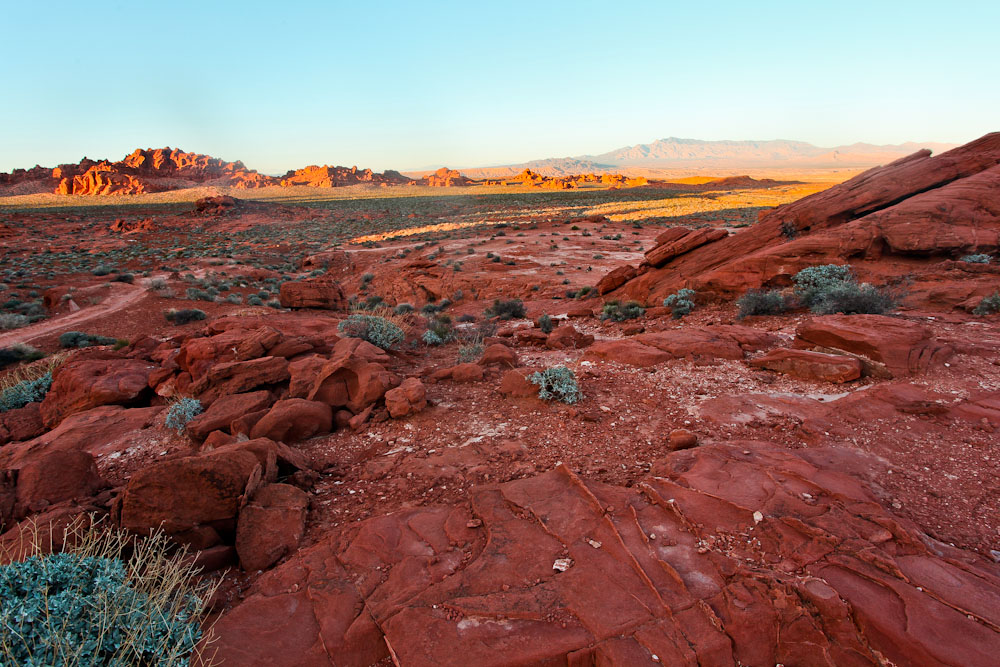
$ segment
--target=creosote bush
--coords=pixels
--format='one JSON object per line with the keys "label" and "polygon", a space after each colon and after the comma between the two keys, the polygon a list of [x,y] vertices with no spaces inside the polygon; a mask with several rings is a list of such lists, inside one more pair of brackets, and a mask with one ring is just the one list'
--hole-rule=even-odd
{"label": "creosote bush", "polygon": [[203,412],[203,406],[199,400],[191,397],[185,397],[177,400],[171,404],[166,416],[165,425],[179,433],[183,432],[189,422]]}
{"label": "creosote bush", "polygon": [[543,314],[539,319],[538,323],[539,327],[543,333],[547,334],[551,333],[554,329],[554,324],[552,318],[547,314]]}
{"label": "creosote bush", "polygon": [[859,284],[852,282],[847,282],[835,285],[824,291],[818,301],[814,302],[811,308],[812,312],[820,314],[832,314],[836,313],[851,314],[880,314],[894,310],[898,306],[899,297],[887,288],[878,288],[869,284]]}
{"label": "creosote bush", "polygon": [[183,325],[195,321],[204,320],[207,316],[205,312],[199,309],[171,309],[164,312],[164,315],[167,321],[176,325]]}
{"label": "creosote bush", "polygon": [[803,306],[810,308],[821,299],[824,293],[835,286],[846,283],[854,282],[854,276],[850,265],[840,265],[829,264],[809,267],[801,270],[792,278],[795,295]]}
{"label": "creosote bush", "polygon": [[518,299],[504,300],[496,299],[491,307],[484,312],[485,317],[494,317],[501,320],[505,320],[516,319],[525,317],[526,311],[522,301]]}
{"label": "creosote bush", "polygon": [[70,331],[64,333],[59,336],[59,343],[62,348],[80,348],[99,345],[113,345],[118,341],[114,338],[74,331]]}
{"label": "creosote bush", "polygon": [[546,400],[557,400],[569,404],[573,404],[579,401],[583,396],[579,388],[574,372],[564,366],[555,366],[532,374],[527,380],[539,387],[539,398]]}
{"label": "creosote bush", "polygon": [[405,339],[405,333],[400,326],[383,316],[361,313],[353,313],[346,319],[340,322],[338,329],[344,336],[359,338],[375,345],[385,350],[390,350]]}
{"label": "creosote bush", "polygon": [[739,308],[738,318],[742,319],[749,316],[762,315],[774,315],[782,313],[788,309],[785,297],[777,290],[764,290],[750,289],[736,301]]}
{"label": "creosote bush", "polygon": [[616,322],[620,322],[641,317],[645,311],[643,307],[637,302],[633,301],[629,301],[624,304],[617,300],[612,300],[603,304],[600,320],[610,320]]}
{"label": "creosote bush", "polygon": [[1000,291],[995,291],[992,295],[983,298],[973,311],[974,315],[986,315],[1000,313]]}
{"label": "creosote bush", "polygon": [[675,293],[665,298],[662,305],[671,309],[673,319],[680,319],[687,315],[695,308],[695,304],[691,297],[695,296],[695,291],[687,288],[682,288]]}

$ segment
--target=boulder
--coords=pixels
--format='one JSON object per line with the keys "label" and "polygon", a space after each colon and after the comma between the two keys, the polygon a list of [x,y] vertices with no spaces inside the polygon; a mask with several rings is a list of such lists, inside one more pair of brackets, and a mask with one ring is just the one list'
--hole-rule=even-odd
{"label": "boulder", "polygon": [[587,334],[583,334],[578,331],[571,325],[563,325],[553,330],[548,336],[545,342],[545,346],[550,349],[579,349],[587,347],[594,342],[594,336]]}
{"label": "boulder", "polygon": [[338,282],[320,277],[313,279],[301,281],[289,281],[282,283],[279,289],[279,300],[282,307],[287,308],[310,308],[330,310],[346,310],[348,303],[343,291]]}
{"label": "boulder", "polygon": [[254,392],[226,395],[213,402],[206,411],[192,419],[186,426],[186,432],[196,441],[204,440],[212,431],[229,429],[231,423],[244,415],[269,408],[273,401],[271,392],[264,390]]}
{"label": "boulder", "polygon": [[32,457],[22,463],[17,475],[16,496],[17,505],[20,509],[15,511],[15,516],[25,516],[29,511],[35,512],[62,501],[91,496],[105,485],[98,472],[95,460],[91,454],[78,450],[51,450]]}
{"label": "boulder", "polygon": [[340,352],[335,351],[329,360],[320,370],[307,396],[308,399],[322,402],[335,408],[345,407],[356,415],[384,396],[385,392],[399,384],[399,378],[387,370],[381,364],[365,360],[363,354],[358,357],[353,356],[354,352],[344,350]]}
{"label": "boulder", "polygon": [[506,345],[499,343],[494,343],[486,348],[481,357],[477,363],[483,366],[488,366],[495,365],[512,368],[518,366],[518,360],[516,352]]}
{"label": "boulder", "polygon": [[657,238],[657,245],[645,253],[645,261],[655,267],[660,267],[676,257],[708,243],[727,237],[728,233],[725,229],[708,227],[699,229],[693,229],[678,227],[666,231]]}
{"label": "boulder", "polygon": [[43,422],[47,428],[53,428],[68,416],[104,405],[127,405],[137,401],[149,388],[148,384],[149,376],[156,367],[145,361],[133,359],[86,359],[78,361],[70,361],[55,370],[51,387],[40,407]]}
{"label": "boulder", "polygon": [[829,354],[803,350],[782,348],[770,351],[766,354],[749,362],[751,366],[775,371],[804,379],[836,383],[848,382],[860,378],[862,373],[862,363],[856,358],[844,355]]}
{"label": "boulder", "polygon": [[583,359],[590,361],[608,361],[626,365],[645,367],[653,366],[675,358],[673,355],[630,338],[631,339],[607,340],[599,341],[589,346],[584,354]]}
{"label": "boulder", "polygon": [[34,402],[21,408],[0,413],[0,445],[13,441],[25,441],[42,434],[46,430],[41,416],[40,403]]}
{"label": "boulder", "polygon": [[532,383],[528,378],[531,372],[525,369],[512,369],[505,372],[501,379],[499,390],[501,394],[508,398],[521,398],[538,397],[539,386]]}
{"label": "boulder", "polygon": [[269,356],[246,361],[226,362],[214,365],[201,379],[194,382],[189,390],[207,406],[222,396],[249,391],[264,386],[275,384],[289,379],[289,363],[285,358]]}
{"label": "boulder", "polygon": [[881,315],[830,315],[812,318],[799,325],[796,332],[796,345],[800,347],[821,347],[860,355],[884,365],[893,376],[904,376],[922,373],[931,368],[947,362],[953,354],[952,346],[934,340],[928,327],[919,323]]}
{"label": "boulder", "polygon": [[482,380],[484,373],[484,369],[482,365],[472,362],[459,364],[451,368],[450,376],[453,381],[462,383],[471,382]]}
{"label": "boulder", "polygon": [[638,272],[635,267],[628,265],[623,265],[613,270],[600,279],[596,286],[596,290],[599,295],[604,295],[617,289],[637,276]]}
{"label": "boulder", "polygon": [[403,417],[423,410],[427,406],[426,390],[422,382],[417,378],[408,378],[397,387],[386,392],[385,397],[385,404],[390,417],[395,418]]}
{"label": "boulder", "polygon": [[306,439],[318,434],[331,431],[333,423],[333,413],[329,404],[297,398],[292,398],[279,401],[254,425],[250,433],[250,438],[264,438],[284,442],[295,442]]}
{"label": "boulder", "polygon": [[256,491],[249,503],[240,510],[237,526],[235,546],[242,568],[249,571],[266,569],[282,558],[296,550],[303,536],[309,503],[309,496],[302,490],[288,484],[267,484]]}

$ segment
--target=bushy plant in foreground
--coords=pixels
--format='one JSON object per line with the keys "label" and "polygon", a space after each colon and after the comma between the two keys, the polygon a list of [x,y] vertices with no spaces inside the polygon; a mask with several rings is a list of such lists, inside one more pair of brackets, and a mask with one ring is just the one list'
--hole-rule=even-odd
{"label": "bushy plant in foreground", "polygon": [[739,308],[738,318],[742,319],[749,316],[762,315],[773,315],[785,312],[787,308],[786,300],[779,290],[764,290],[750,289],[736,301]]}
{"label": "bushy plant in foreground", "polygon": [[793,277],[795,295],[804,307],[811,308],[815,302],[819,301],[824,293],[838,285],[854,282],[854,276],[850,265],[840,265],[829,264],[809,267],[801,270]]}
{"label": "bushy plant in foreground", "polygon": [[690,313],[694,309],[695,304],[692,298],[695,294],[694,290],[686,288],[682,288],[675,293],[665,298],[662,306],[670,308],[674,319],[680,319]]}
{"label": "bushy plant in foreground", "polygon": [[488,317],[495,317],[501,320],[507,320],[521,318],[525,317],[526,311],[522,301],[518,299],[504,300],[496,299],[491,307],[486,310],[484,315]]}
{"label": "bushy plant in foreground", "polygon": [[482,343],[475,342],[460,346],[458,352],[458,363],[473,363],[479,360],[482,356],[485,348]]}
{"label": "bushy plant in foreground", "polygon": [[181,552],[171,555],[169,541],[160,534],[137,539],[118,529],[98,530],[92,520],[74,522],[67,530],[67,549],[62,553],[46,554],[37,533],[2,554],[11,563],[0,566],[0,664],[36,667],[54,665],[80,667],[93,665],[187,667],[196,645],[202,639],[201,618],[210,591],[193,585],[194,568]]}
{"label": "bushy plant in foreground", "polygon": [[532,374],[528,379],[532,383],[539,386],[539,398],[546,400],[557,400],[569,404],[573,404],[579,401],[583,396],[580,390],[574,372],[564,366],[555,366]]}
{"label": "bushy plant in foreground", "polygon": [[39,402],[44,398],[52,384],[52,374],[50,370],[37,378],[25,379],[20,381],[1,391],[0,392],[0,412],[22,408],[33,402]]}
{"label": "bushy plant in foreground", "polygon": [[369,314],[353,313],[346,319],[340,322],[338,328],[341,333],[349,337],[360,338],[385,350],[391,349],[405,339],[405,333],[399,326],[384,317]]}
{"label": "bushy plant in foreground", "polygon": [[538,321],[538,325],[542,332],[546,334],[551,333],[554,329],[554,324],[552,318],[547,314],[543,314]]}
{"label": "bushy plant in foreground", "polygon": [[973,311],[974,314],[979,315],[987,315],[996,313],[1000,313],[1000,291],[996,291],[990,296],[984,297]]}
{"label": "bushy plant in foreground", "polygon": [[612,300],[603,304],[600,320],[611,320],[615,322],[620,322],[641,317],[645,312],[643,307],[637,302],[633,301],[629,301],[624,304],[617,300]]}
{"label": "bushy plant in foreground", "polygon": [[203,412],[203,407],[200,401],[194,398],[186,397],[178,400],[172,403],[168,411],[165,422],[167,427],[175,430],[180,433],[185,429],[186,425],[198,415]]}

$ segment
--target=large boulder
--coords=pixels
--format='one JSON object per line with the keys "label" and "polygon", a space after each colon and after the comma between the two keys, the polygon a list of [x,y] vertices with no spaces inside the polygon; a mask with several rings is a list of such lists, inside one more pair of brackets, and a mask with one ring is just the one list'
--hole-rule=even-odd
{"label": "large boulder", "polygon": [[572,325],[566,324],[555,329],[548,335],[545,341],[546,347],[550,349],[580,349],[590,346],[594,341],[594,336],[589,334],[584,334],[576,330]]}
{"label": "large boulder", "polygon": [[255,492],[252,499],[240,511],[237,527],[235,544],[240,563],[244,570],[251,571],[265,569],[297,549],[304,532],[309,503],[309,496],[299,488],[285,484],[267,484]]}
{"label": "large boulder", "polygon": [[282,382],[289,379],[288,360],[280,357],[269,356],[251,360],[219,363],[211,367],[205,375],[190,386],[190,391],[201,400],[203,404],[208,405],[223,396],[252,390],[257,388]]}
{"label": "large boulder", "polygon": [[863,356],[882,365],[894,376],[903,376],[922,373],[931,368],[947,362],[953,354],[953,348],[934,339],[929,328],[924,324],[881,315],[831,315],[812,318],[799,325],[796,334],[796,345],[802,347],[815,347],[842,351]]}
{"label": "large boulder", "polygon": [[221,430],[228,430],[231,423],[244,415],[269,408],[273,402],[273,398],[270,392],[265,390],[228,395],[220,398],[212,403],[207,410],[187,423],[185,431],[196,441],[204,440],[212,431]]}
{"label": "large boulder", "polygon": [[45,451],[22,462],[17,474],[15,517],[21,517],[30,512],[40,511],[49,505],[72,499],[90,497],[106,484],[99,474],[93,454],[78,450],[52,450]]}
{"label": "large boulder", "polygon": [[333,424],[333,412],[330,404],[298,398],[291,398],[279,401],[254,425],[250,433],[251,438],[264,438],[288,443],[307,439],[315,435],[331,431]]}
{"label": "large boulder", "polygon": [[45,429],[40,410],[40,403],[34,402],[21,408],[0,413],[0,445],[13,441],[25,441],[44,433]]}
{"label": "large boulder", "polygon": [[282,283],[279,289],[279,300],[282,307],[287,308],[311,308],[331,310],[344,310],[347,306],[347,300],[341,287],[335,280],[320,278],[301,281],[289,281]]}
{"label": "large boulder", "polygon": [[659,267],[676,257],[708,243],[727,237],[729,233],[724,229],[708,227],[699,229],[676,227],[668,230],[657,237],[657,245],[645,253],[645,262],[655,267]]}
{"label": "large boulder", "polygon": [[134,359],[87,359],[65,363],[54,372],[52,385],[41,405],[41,416],[46,428],[53,428],[68,416],[104,405],[127,405],[135,402],[149,390],[148,381],[155,366],[145,361]]}
{"label": "large boulder", "polygon": [[421,381],[417,378],[407,378],[397,387],[385,392],[385,404],[390,418],[400,418],[423,410],[427,406],[426,389]]}
{"label": "large boulder", "polygon": [[770,352],[749,362],[751,366],[775,371],[804,379],[838,383],[848,382],[860,378],[862,373],[862,362],[855,357],[804,350],[782,348]]}

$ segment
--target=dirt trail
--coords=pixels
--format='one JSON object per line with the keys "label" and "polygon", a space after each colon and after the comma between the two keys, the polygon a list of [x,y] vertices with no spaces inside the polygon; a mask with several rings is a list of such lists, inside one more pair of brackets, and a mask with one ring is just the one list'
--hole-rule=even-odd
{"label": "dirt trail", "polygon": [[144,287],[122,284],[123,291],[113,294],[99,304],[85,308],[75,312],[44,320],[28,326],[0,334],[0,347],[8,347],[17,343],[26,343],[59,330],[80,324],[88,321],[120,310],[134,303],[144,296],[147,291]]}

